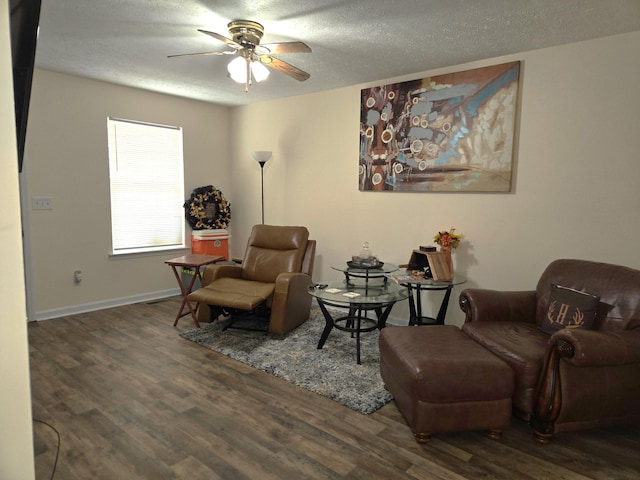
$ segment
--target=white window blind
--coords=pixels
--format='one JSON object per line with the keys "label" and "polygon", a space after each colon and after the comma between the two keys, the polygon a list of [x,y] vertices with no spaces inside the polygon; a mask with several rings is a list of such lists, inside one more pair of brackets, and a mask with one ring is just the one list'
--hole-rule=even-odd
{"label": "white window blind", "polygon": [[107,118],[111,205],[112,253],[120,254],[184,247],[184,188],[182,128],[156,125],[111,118]]}

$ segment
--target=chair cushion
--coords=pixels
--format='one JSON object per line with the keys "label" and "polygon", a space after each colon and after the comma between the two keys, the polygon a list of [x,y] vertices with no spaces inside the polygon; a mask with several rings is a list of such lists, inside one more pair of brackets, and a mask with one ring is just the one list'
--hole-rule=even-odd
{"label": "chair cushion", "polygon": [[189,295],[189,300],[210,305],[216,305],[222,307],[244,310],[252,310],[270,297],[274,293],[275,284],[271,283],[266,283],[234,278],[219,278],[210,284],[197,290]]}
{"label": "chair cushion", "polygon": [[549,336],[538,329],[537,324],[501,321],[484,321],[478,322],[465,323],[462,329],[468,336],[492,352],[508,364],[516,374],[516,383],[513,401],[515,407],[524,412],[530,412],[533,406],[533,398],[540,373],[542,369]]}
{"label": "chair cushion", "polygon": [[570,288],[551,284],[551,291],[546,316],[540,325],[540,329],[547,334],[552,334],[559,330],[566,328],[582,328],[591,329],[596,316],[599,303],[599,297],[580,291]]}

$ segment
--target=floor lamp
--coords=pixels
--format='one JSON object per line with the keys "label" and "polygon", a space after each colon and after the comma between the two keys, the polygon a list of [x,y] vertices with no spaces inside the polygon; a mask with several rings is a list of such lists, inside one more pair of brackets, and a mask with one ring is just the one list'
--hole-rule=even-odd
{"label": "floor lamp", "polygon": [[262,224],[264,224],[264,166],[266,162],[270,159],[272,155],[272,151],[253,151],[253,158],[260,164],[261,170],[261,189],[262,199],[261,203],[262,207]]}

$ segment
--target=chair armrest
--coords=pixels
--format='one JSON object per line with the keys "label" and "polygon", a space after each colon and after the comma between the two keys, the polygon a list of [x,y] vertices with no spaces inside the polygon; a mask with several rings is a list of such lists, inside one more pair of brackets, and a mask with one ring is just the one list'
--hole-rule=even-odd
{"label": "chair armrest", "polygon": [[305,293],[308,297],[307,289],[311,283],[311,277],[304,273],[295,273],[287,272],[279,274],[277,278],[276,278],[274,294],[287,294],[300,291]]}
{"label": "chair armrest", "polygon": [[241,278],[242,273],[242,269],[240,265],[218,264],[212,264],[207,266],[203,272],[202,277],[202,285],[203,287],[211,283],[215,280],[219,278],[228,277],[237,278]]}
{"label": "chair armrest", "polygon": [[604,331],[580,329],[563,329],[553,334],[548,342],[551,347],[563,341],[569,344],[564,348],[570,348],[573,355],[562,355],[566,361],[576,366],[602,366],[621,365],[635,363],[640,363],[640,330]]}
{"label": "chair armrest", "polygon": [[302,324],[309,316],[312,298],[307,292],[307,290],[312,281],[310,276],[304,273],[280,273],[276,279],[275,286],[271,308],[271,314],[269,326],[269,332],[282,335]]}
{"label": "chair armrest", "polygon": [[535,323],[535,316],[537,303],[535,291],[501,291],[482,289],[466,289],[461,292],[459,299],[460,308],[465,312],[465,322],[471,322],[487,320],[494,321],[510,321],[530,323]]}
{"label": "chair armrest", "polygon": [[[537,389],[535,405],[531,420],[535,438],[542,443],[549,443],[555,429],[555,423],[559,416],[561,410],[581,410],[574,400],[581,394],[575,387],[576,381],[591,390],[606,390],[612,388],[619,392],[626,389],[631,392],[638,392],[637,383],[636,365],[640,363],[640,330],[604,331],[577,329],[564,329],[553,334],[549,340],[545,362]],[[614,411],[611,416],[627,414],[618,408],[618,400],[598,405],[597,410],[607,412],[611,407]],[[631,375],[636,379],[632,385],[624,385]],[[570,392],[563,392],[561,385],[572,385]],[[562,375],[573,378],[572,382],[567,378],[561,379]],[[625,365],[635,365],[630,368],[622,367]]]}

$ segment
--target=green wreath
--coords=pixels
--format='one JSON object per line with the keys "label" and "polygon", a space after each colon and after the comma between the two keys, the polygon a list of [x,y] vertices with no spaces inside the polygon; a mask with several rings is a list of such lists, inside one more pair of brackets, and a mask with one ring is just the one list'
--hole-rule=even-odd
{"label": "green wreath", "polygon": [[189,224],[194,230],[212,229],[225,229],[231,220],[231,205],[225,198],[221,191],[210,185],[196,188],[191,195],[190,199],[186,201],[184,205],[186,218]]}

